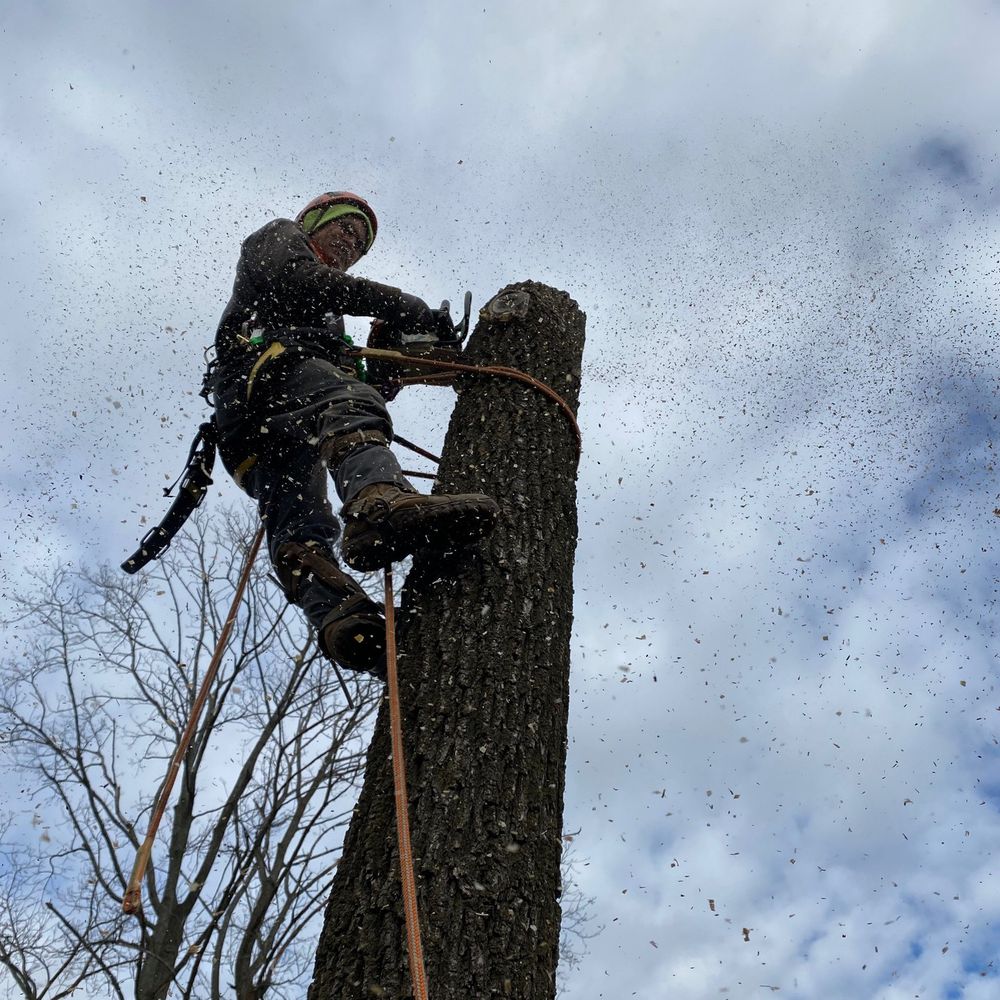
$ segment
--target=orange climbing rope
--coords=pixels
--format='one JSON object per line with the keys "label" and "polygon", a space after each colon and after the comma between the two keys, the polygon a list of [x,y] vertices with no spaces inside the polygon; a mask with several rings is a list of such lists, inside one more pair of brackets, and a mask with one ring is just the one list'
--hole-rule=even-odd
{"label": "orange climbing rope", "polygon": [[385,602],[387,679],[390,713],[391,753],[395,802],[397,838],[409,964],[414,1000],[427,1000],[428,992],[423,958],[408,812],[408,803],[396,656],[392,568],[386,568],[384,578]]}
{"label": "orange climbing rope", "polygon": [[[367,348],[351,348],[346,353],[349,357],[370,358],[441,370],[482,375],[495,375],[512,379],[529,385],[541,392],[558,405],[570,423],[575,435],[578,456],[582,449],[582,437],[575,415],[570,407],[558,393],[545,383],[518,369],[506,366],[489,365],[483,366],[412,356],[395,351]],[[406,384],[413,380],[405,378],[399,380],[399,384]]]}
{"label": "orange climbing rope", "polygon": [[190,744],[238,612],[243,593],[249,580],[253,564],[264,536],[263,524],[258,530],[252,542],[243,566],[229,611],[185,728],[173,757],[166,777],[156,803],[145,839],[137,852],[135,863],[122,902],[122,911],[129,915],[138,913],[141,908],[141,884],[151,853],[152,845],[172,790],[176,777]]}

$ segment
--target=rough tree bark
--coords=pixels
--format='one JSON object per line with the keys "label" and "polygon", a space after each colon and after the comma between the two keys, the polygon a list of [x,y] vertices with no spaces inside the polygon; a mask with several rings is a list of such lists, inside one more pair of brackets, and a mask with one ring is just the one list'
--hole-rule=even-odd
{"label": "rough tree bark", "polygon": [[[399,666],[414,853],[429,990],[434,1000],[504,997],[532,1000],[554,997],[560,926],[560,866],[575,538],[577,442],[566,414],[533,387],[497,377],[472,377],[461,383],[442,458],[436,492],[483,491],[499,499],[503,511],[499,527],[484,544],[445,561],[423,554],[416,559],[403,591]],[[370,749],[364,787],[346,839],[319,944],[310,1000],[382,997],[398,1000],[411,996],[397,861],[387,710],[383,705]],[[568,294],[530,281],[504,288],[482,311],[466,355],[473,363],[515,366],[552,386],[577,410],[585,317]]]}

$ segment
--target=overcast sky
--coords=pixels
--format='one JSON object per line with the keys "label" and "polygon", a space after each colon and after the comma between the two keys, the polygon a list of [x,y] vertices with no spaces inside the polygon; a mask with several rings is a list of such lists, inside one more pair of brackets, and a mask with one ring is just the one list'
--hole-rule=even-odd
{"label": "overcast sky", "polygon": [[[371,198],[381,219],[378,243],[356,271],[438,301],[472,290],[478,307],[507,282],[530,278],[567,290],[588,314],[567,819],[601,933],[562,985],[566,997],[966,998],[996,997],[1000,900],[993,863],[1000,849],[1000,694],[996,691],[997,367],[1000,4],[992,0],[897,0],[512,3],[271,4],[103,2],[8,4],[0,21],[0,305],[4,314],[0,539],[4,593],[30,568],[120,561],[164,508],[159,489],[177,475],[203,409],[197,384],[243,237],[327,188],[349,188]],[[452,397],[427,388],[392,404],[399,431],[433,449],[440,445]],[[221,478],[210,503],[246,502]]]}

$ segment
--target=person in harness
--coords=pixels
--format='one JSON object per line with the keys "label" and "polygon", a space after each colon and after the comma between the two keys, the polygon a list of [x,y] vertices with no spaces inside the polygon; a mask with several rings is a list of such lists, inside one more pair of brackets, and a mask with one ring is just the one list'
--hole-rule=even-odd
{"label": "person in harness", "polygon": [[414,294],[346,273],[369,251],[377,233],[377,217],[366,200],[349,192],[328,192],[310,201],[294,220],[274,219],[243,242],[232,295],[222,315],[215,340],[216,360],[208,378],[215,410],[219,455],[238,485],[258,502],[272,563],[288,600],[299,606],[316,629],[323,654],[343,666],[385,677],[385,627],[382,610],[340,566],[333,551],[341,530],[328,498],[328,477],[332,477],[342,505],[341,555],[348,567],[362,572],[382,568],[422,547],[454,548],[481,539],[493,528],[500,510],[495,500],[482,494],[422,495],[408,482],[389,446],[394,432],[383,395],[363,380],[363,373],[345,354],[344,315],[373,317],[415,335],[436,333],[444,318]]}

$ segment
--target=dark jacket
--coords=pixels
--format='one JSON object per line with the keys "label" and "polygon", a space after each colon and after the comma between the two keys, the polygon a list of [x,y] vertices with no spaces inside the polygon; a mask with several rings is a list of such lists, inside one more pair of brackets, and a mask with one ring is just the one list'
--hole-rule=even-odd
{"label": "dark jacket", "polygon": [[267,401],[247,389],[262,383],[250,381],[262,372],[262,355],[272,381],[277,368],[304,357],[320,357],[341,365],[345,314],[393,320],[404,306],[402,290],[347,274],[323,263],[302,228],[293,221],[277,218],[244,240],[237,266],[232,295],[222,315],[216,335],[216,362],[208,380],[214,399],[221,454],[230,472],[244,451],[253,450],[254,442],[246,440],[257,421],[253,420],[255,408]]}
{"label": "dark jacket", "polygon": [[[342,272],[323,264],[301,227],[293,221],[280,219],[270,222],[245,240],[237,267],[232,296],[223,313],[216,336],[216,354],[220,367],[233,370],[251,366],[264,348],[277,339],[287,347],[306,345],[321,356],[336,355],[339,340],[344,334],[342,315],[367,316],[390,320],[400,312],[402,296],[401,290]],[[259,344],[249,343],[256,333]]]}
{"label": "dark jacket", "polygon": [[[216,360],[205,380],[214,402],[220,456],[227,469],[240,481],[240,472],[258,451],[262,410],[273,411],[276,402],[268,388],[282,384],[297,360],[318,356],[353,373],[352,365],[340,356],[344,343],[344,316],[370,316],[391,321],[398,317],[408,298],[400,289],[358,278],[323,263],[300,225],[287,219],[276,219],[244,240],[231,296],[215,336]],[[288,402],[294,409],[295,399],[289,395]]]}

